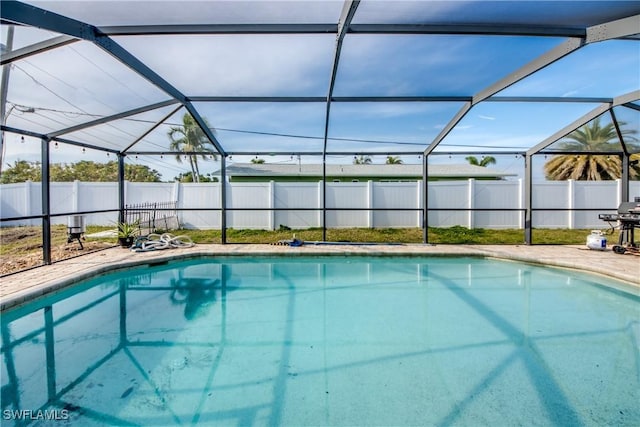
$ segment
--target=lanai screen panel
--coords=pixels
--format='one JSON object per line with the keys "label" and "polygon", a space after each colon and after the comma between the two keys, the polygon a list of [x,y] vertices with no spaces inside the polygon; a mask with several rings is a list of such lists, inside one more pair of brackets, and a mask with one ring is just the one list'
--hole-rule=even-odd
{"label": "lanai screen panel", "polygon": [[326,96],[332,62],[335,39],[334,35],[301,34],[293,35],[259,35],[236,34],[232,35],[179,35],[114,37],[120,44],[143,61],[183,93],[189,96]]}
{"label": "lanai screen panel", "polygon": [[324,140],[324,131],[326,111],[326,105],[322,102],[196,102],[195,106],[204,118],[211,124],[214,133],[227,152],[234,153],[244,152],[249,154],[258,153],[283,152],[322,152]]}
{"label": "lanai screen panel", "polygon": [[102,50],[91,43],[82,41],[54,49],[13,62],[10,77],[7,99],[10,105],[20,105],[22,110],[35,110],[30,114],[11,114],[7,119],[7,125],[37,132],[50,133],[100,118],[168,99],[167,95]]}
{"label": "lanai screen panel", "polygon": [[426,23],[441,24],[470,24],[474,25],[485,24],[517,24],[543,26],[543,24],[570,27],[589,26],[616,19],[628,15],[629,10],[634,8],[633,2],[625,1],[507,1],[491,1],[483,0],[461,1],[408,1],[402,0],[393,2],[393,7],[389,7],[389,2],[374,0],[362,0],[353,24],[422,24]]}
{"label": "lanai screen panel", "polygon": [[342,50],[334,95],[338,96],[472,96],[563,42],[564,38],[548,37],[520,37],[464,35],[355,34],[346,36]]}
{"label": "lanai screen panel", "polygon": [[614,152],[622,152],[622,145],[611,116],[608,112],[600,115],[584,125],[542,150],[541,153],[555,153],[560,152],[583,153]]}
{"label": "lanai screen panel", "polygon": [[458,124],[436,148],[434,152],[466,151],[475,152],[513,151],[524,152],[532,146],[552,135],[560,128],[596,108],[600,104],[588,103],[511,102],[484,102],[473,107]]}
{"label": "lanai screen panel", "polygon": [[640,46],[638,42],[633,40],[611,40],[590,44],[583,47],[501,92],[500,96],[520,96],[591,97],[613,97],[640,90]]}
{"label": "lanai screen panel", "polygon": [[[180,109],[167,117],[159,123],[154,124],[153,128],[147,131],[145,135],[140,137],[136,144],[130,147],[127,151],[134,153],[146,152],[159,154],[174,151],[181,151],[179,150],[171,149],[171,140],[168,135],[172,128],[178,128],[183,125],[183,119],[187,111],[183,108]],[[213,148],[212,144],[207,144],[209,148]],[[176,139],[180,136],[176,134]],[[173,111],[170,107],[169,111]]]}
{"label": "lanai screen panel", "polygon": [[[167,106],[153,109],[139,114],[135,114],[121,119],[117,119],[62,135],[63,138],[96,146],[119,151],[124,151],[135,150],[137,147],[136,143],[158,123],[163,121],[166,116],[178,106],[177,104],[172,104]],[[165,143],[164,150],[169,149]]]}
{"label": "lanai screen panel", "polygon": [[124,1],[96,1],[87,0],[70,2],[30,1],[25,2],[96,26],[137,25],[226,24],[246,24],[265,23],[270,24],[293,23],[326,23],[337,22],[342,8],[342,1],[260,1],[229,0],[199,1],[166,0],[146,1],[142,0]]}
{"label": "lanai screen panel", "polygon": [[640,153],[640,107],[637,109],[630,108],[625,106],[614,107],[613,111],[620,127],[624,143],[628,152],[633,153]]}
{"label": "lanai screen panel", "polygon": [[[59,36],[57,33],[45,30],[43,30],[31,27],[19,26],[14,26],[14,31],[12,45],[12,50],[17,50]],[[4,46],[8,46],[9,38],[9,26],[3,25],[0,32],[1,42]]]}
{"label": "lanai screen panel", "polygon": [[462,102],[333,102],[331,108],[330,123],[327,146],[327,152],[342,152],[349,151],[363,153],[423,152],[431,140],[437,135],[450,119],[462,106]]}

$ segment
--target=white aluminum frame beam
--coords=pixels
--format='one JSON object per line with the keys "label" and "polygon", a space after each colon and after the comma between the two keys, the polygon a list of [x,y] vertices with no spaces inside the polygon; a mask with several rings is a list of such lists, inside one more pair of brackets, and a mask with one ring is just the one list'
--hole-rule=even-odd
{"label": "white aluminum frame beam", "polygon": [[143,139],[152,132],[163,123],[180,110],[184,106],[180,105],[173,109],[160,120],[157,122],[150,128],[135,140],[121,152],[127,153],[131,148]]}
{"label": "white aluminum frame beam", "polygon": [[0,59],[0,65],[10,64],[15,61],[22,59],[57,48],[79,41],[74,37],[66,35],[61,35],[27,46],[9,52],[5,52]]}
{"label": "white aluminum frame beam", "polygon": [[597,25],[587,28],[585,43],[591,43],[620,38],[631,37],[640,34],[640,15],[636,15]]}
{"label": "white aluminum frame beam", "polygon": [[[276,103],[280,102],[285,103],[323,103],[327,102],[327,97],[311,96],[188,96],[189,102],[255,102]],[[362,102],[473,102],[473,96],[333,96],[330,101],[333,103]],[[492,96],[483,100],[486,102],[538,102],[561,103],[595,103],[612,102],[613,98],[601,97],[573,97],[551,96]]]}
{"label": "white aluminum frame beam", "polygon": [[113,115],[104,117],[77,125],[49,133],[48,136],[52,138],[85,129],[112,121],[122,119],[156,109],[165,107],[171,105],[176,104],[178,100],[168,100],[148,105]]}
{"label": "white aluminum frame beam", "polygon": [[326,34],[337,33],[338,28],[337,24],[312,24],[191,24],[157,25],[117,26],[105,26],[99,27],[100,31],[106,35],[111,36],[154,35],[206,35],[243,34],[247,35],[256,34]]}
{"label": "white aluminum frame beam", "polygon": [[[510,25],[488,24],[481,25],[463,24],[430,24],[349,24],[346,32],[350,34],[407,34],[426,35],[439,34],[462,35],[506,35],[523,36],[576,37],[584,38],[586,34],[585,29],[571,27],[532,25]],[[338,24],[298,23],[284,24],[197,24],[106,26],[99,27],[100,31],[109,36],[153,35],[238,34],[337,34],[341,31]]]}

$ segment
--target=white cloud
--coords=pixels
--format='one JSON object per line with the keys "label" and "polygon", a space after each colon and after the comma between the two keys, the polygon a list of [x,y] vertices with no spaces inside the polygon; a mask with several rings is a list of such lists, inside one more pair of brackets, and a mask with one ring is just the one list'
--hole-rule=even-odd
{"label": "white cloud", "polygon": [[492,120],[490,121],[496,120],[496,118],[491,116],[483,115],[478,115],[478,118],[485,120]]}
{"label": "white cloud", "polygon": [[83,113],[102,115],[109,115],[132,108],[166,99],[169,97],[106,53],[89,43],[82,42],[66,46],[18,61],[13,64],[9,78],[9,91],[8,98],[10,102],[38,109],[44,108],[74,113],[58,115],[57,129],[89,120],[91,117],[82,116]]}
{"label": "white cloud", "polygon": [[335,41],[332,35],[312,35],[298,36],[276,35],[236,35],[190,36],[155,36],[116,38],[123,46],[188,96],[202,96],[239,95],[244,96],[299,95],[326,96]]}

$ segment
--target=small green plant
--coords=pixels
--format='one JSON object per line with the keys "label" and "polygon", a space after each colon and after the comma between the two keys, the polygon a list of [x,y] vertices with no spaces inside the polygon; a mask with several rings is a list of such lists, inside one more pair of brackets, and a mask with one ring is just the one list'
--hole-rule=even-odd
{"label": "small green plant", "polygon": [[132,223],[122,222],[117,223],[118,233],[118,238],[128,238],[136,235],[139,229],[139,220]]}
{"label": "small green plant", "polygon": [[132,223],[124,222],[120,222],[117,224],[118,234],[118,241],[121,247],[128,248],[132,246],[137,235],[139,230],[139,220]]}

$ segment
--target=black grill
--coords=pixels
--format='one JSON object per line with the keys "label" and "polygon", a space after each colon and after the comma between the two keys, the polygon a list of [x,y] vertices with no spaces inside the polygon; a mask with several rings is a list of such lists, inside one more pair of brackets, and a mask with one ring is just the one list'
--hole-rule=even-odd
{"label": "black grill", "polygon": [[620,233],[617,245],[614,245],[612,249],[615,253],[622,254],[626,252],[632,253],[636,255],[640,255],[640,251],[635,242],[635,228],[640,228],[640,197],[636,197],[633,202],[624,202],[619,205],[617,214],[599,214],[599,219],[603,220],[610,223],[617,221],[619,223]]}

